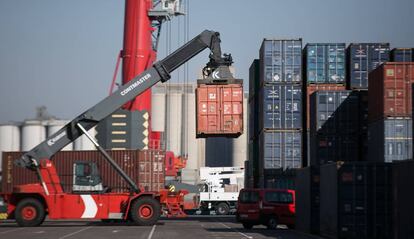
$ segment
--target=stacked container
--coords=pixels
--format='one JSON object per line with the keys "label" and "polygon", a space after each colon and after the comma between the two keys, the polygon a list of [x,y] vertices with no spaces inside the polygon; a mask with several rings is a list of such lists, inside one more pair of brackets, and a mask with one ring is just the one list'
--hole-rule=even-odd
{"label": "stacked container", "polygon": [[320,176],[319,167],[310,166],[297,170],[295,184],[296,182],[296,197],[296,208],[296,220],[295,225],[297,230],[302,231],[308,233],[319,234],[319,226],[320,193],[319,188],[320,180]]}
{"label": "stacked container", "polygon": [[311,43],[306,45],[303,52],[304,58],[303,57],[304,67],[304,75],[306,83],[303,88],[306,93],[303,98],[303,112],[306,112],[304,127],[306,126],[306,132],[304,129],[303,134],[304,150],[306,157],[306,161],[309,166],[310,162],[310,97],[314,92],[321,91],[338,91],[345,90],[345,68],[346,64],[345,53],[345,43]]}
{"label": "stacked container", "polygon": [[382,65],[370,73],[369,78],[369,132],[368,136],[369,148],[368,156],[369,160],[384,162],[391,162],[395,160],[403,160],[412,158],[412,90],[411,86],[414,81],[414,63],[402,62],[389,62]]}
{"label": "stacked container", "polygon": [[391,61],[396,62],[413,62],[414,60],[414,48],[394,48],[391,52]]}
{"label": "stacked container", "polygon": [[348,79],[347,85],[348,89],[368,89],[368,76],[369,72],[377,68],[381,64],[390,60],[390,47],[389,43],[352,43],[347,47],[348,65],[347,70],[348,74],[347,81]]}
{"label": "stacked container", "polygon": [[331,238],[358,239],[362,238],[371,239],[385,239],[392,238],[392,171],[391,164],[385,163],[353,162],[345,162],[347,163],[328,164],[320,167],[320,235],[324,237]]}
{"label": "stacked container", "polygon": [[322,165],[329,162],[336,161],[354,161],[358,160],[359,154],[359,131],[360,93],[353,91],[318,91],[312,94],[310,101],[310,124],[311,146],[310,144],[311,165]]}
{"label": "stacked container", "polygon": [[[302,165],[302,141],[301,137],[302,127],[302,66],[301,62],[302,56],[302,43],[301,39],[286,40],[264,39],[260,51],[260,76],[260,89],[255,91],[258,109],[257,113],[259,116],[258,125],[258,129],[253,137],[258,142],[259,174],[259,186],[264,187],[266,182],[274,182],[282,176],[271,173],[276,169],[300,168]],[[271,183],[272,187],[277,184]]]}

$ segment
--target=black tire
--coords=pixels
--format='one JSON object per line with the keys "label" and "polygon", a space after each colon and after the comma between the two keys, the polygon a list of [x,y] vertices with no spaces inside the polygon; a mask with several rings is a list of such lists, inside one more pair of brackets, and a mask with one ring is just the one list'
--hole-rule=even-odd
{"label": "black tire", "polygon": [[277,229],[278,223],[277,218],[275,217],[270,217],[267,222],[266,227],[267,225],[267,228],[272,230]]}
{"label": "black tire", "polygon": [[242,224],[244,229],[248,229],[249,230],[253,228],[253,224],[251,223],[243,222]]}
{"label": "black tire", "polygon": [[223,203],[219,203],[216,207],[216,214],[219,215],[228,215],[230,210],[229,205],[227,203],[221,202]]}
{"label": "black tire", "polygon": [[151,197],[142,197],[133,201],[131,207],[130,212],[130,216],[133,222],[141,226],[151,226],[157,223],[161,213],[159,201]]}
{"label": "black tire", "polygon": [[15,212],[15,217],[18,225],[22,227],[33,227],[38,226],[42,224],[44,220],[46,215],[44,205],[38,200],[34,198],[25,198],[27,199],[22,199],[17,205]]}

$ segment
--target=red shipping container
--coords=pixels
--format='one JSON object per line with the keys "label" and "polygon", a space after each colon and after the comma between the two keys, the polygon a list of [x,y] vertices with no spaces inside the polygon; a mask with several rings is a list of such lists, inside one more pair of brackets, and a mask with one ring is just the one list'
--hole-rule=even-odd
{"label": "red shipping container", "polygon": [[370,123],[388,117],[411,117],[412,113],[411,90],[411,84],[414,83],[414,63],[402,62],[387,62],[371,72],[369,75],[368,106],[368,118]]}
{"label": "red shipping container", "polygon": [[208,84],[198,84],[198,88],[196,90],[196,108],[197,113],[196,126],[196,138],[202,138],[218,136],[225,137],[239,137],[243,132],[243,88],[242,83],[239,84],[224,84],[220,85]]}
{"label": "red shipping container", "polygon": [[344,85],[336,84],[310,84],[312,85],[307,85],[306,94],[306,126],[309,131],[310,127],[310,97],[314,92],[319,91],[338,91],[345,90],[345,86]]}
{"label": "red shipping container", "polygon": [[[165,152],[157,150],[110,150],[108,152],[115,161],[138,186],[143,187],[148,191],[158,191],[164,188],[165,178],[164,159],[165,161]],[[91,161],[96,163],[101,177],[103,186],[110,188],[112,192],[128,192],[128,185],[122,177],[112,168],[99,151],[60,151],[54,155],[51,159],[57,170],[62,185],[65,192],[71,193],[73,184],[73,164],[76,162],[86,162]],[[38,183],[39,181],[34,171],[14,165],[14,161],[21,156],[24,152],[4,152],[2,166],[3,170],[2,185],[2,193],[12,193],[14,185],[19,185],[33,183]]]}

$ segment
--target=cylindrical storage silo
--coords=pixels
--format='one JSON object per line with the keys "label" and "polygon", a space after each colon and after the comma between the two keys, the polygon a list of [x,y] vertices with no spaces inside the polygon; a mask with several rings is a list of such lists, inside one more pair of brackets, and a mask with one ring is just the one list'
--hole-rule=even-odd
{"label": "cylindrical storage silo", "polygon": [[182,125],[182,99],[183,93],[167,93],[167,107],[166,112],[167,110],[166,127],[166,149],[173,152],[177,156],[181,155],[181,147]]}
{"label": "cylindrical storage silo", "polygon": [[153,131],[161,132],[165,132],[165,121],[166,111],[165,113],[166,107],[165,108],[166,102],[166,95],[163,93],[153,93],[152,96],[151,120],[152,130]]}
{"label": "cylindrical storage silo", "polygon": [[248,116],[247,111],[248,113],[247,107],[248,97],[245,93],[244,97],[243,106],[243,124],[244,129],[242,134],[237,138],[233,139],[233,147],[232,162],[232,166],[235,166],[244,167],[244,163],[248,158],[247,150],[248,146],[247,137],[247,131],[246,127],[248,124]]}
{"label": "cylindrical storage silo", "polygon": [[12,151],[19,151],[20,149],[20,130],[18,125],[17,124],[13,124],[9,123],[11,124],[4,124],[0,125],[0,173],[2,170],[2,154],[3,152]]}
{"label": "cylindrical storage silo", "polygon": [[46,139],[46,129],[43,122],[39,120],[26,120],[22,126],[21,135],[22,140],[20,141],[22,142],[21,149],[23,151],[29,151]]}
{"label": "cylindrical storage silo", "polygon": [[[67,120],[49,120],[47,124],[47,136],[49,137],[51,136],[65,126],[69,121]],[[74,150],[73,149],[73,145],[74,144],[70,143],[61,150],[66,151]]]}
{"label": "cylindrical storage silo", "polygon": [[195,131],[196,129],[195,114],[196,110],[195,103],[195,93],[187,93],[183,95],[183,111],[182,115],[183,119],[182,136],[182,154],[187,156],[187,160],[186,169],[198,169],[201,165],[199,161],[198,153],[199,149],[199,141],[204,139],[196,139]]}
{"label": "cylindrical storage silo", "polygon": [[[96,148],[94,145],[86,135],[82,135],[77,139],[75,140],[74,145],[74,150],[80,151],[78,150],[96,150]],[[88,129],[88,134],[92,136],[95,140],[96,132],[96,127],[94,127],[89,130]]]}

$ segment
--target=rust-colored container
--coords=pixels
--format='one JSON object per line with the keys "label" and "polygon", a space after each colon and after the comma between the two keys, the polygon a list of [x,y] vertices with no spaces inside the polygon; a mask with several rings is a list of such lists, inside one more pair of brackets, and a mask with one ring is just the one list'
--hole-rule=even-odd
{"label": "rust-colored container", "polygon": [[411,84],[414,83],[414,63],[402,62],[387,62],[371,72],[369,75],[368,108],[368,113],[369,122],[373,122],[388,117],[411,117],[412,112],[411,93]]}
{"label": "rust-colored container", "polygon": [[345,86],[340,84],[309,84],[311,85],[307,85],[306,94],[306,126],[309,131],[310,127],[310,97],[314,92],[319,91],[338,91],[345,90]]}
{"label": "rust-colored container", "polygon": [[197,113],[196,126],[196,138],[217,137],[239,137],[243,132],[243,88],[242,83],[235,83],[233,84],[198,84],[198,88],[196,90],[196,108]]}
{"label": "rust-colored container", "polygon": [[[113,150],[108,152],[115,161],[132,179],[139,186],[143,187],[148,191],[158,191],[164,188],[165,177],[164,166],[165,152],[156,150]],[[71,193],[73,184],[73,163],[78,162],[92,161],[97,164],[104,187],[109,187],[112,192],[123,192],[128,191],[128,185],[125,181],[106,161],[100,152],[96,151],[60,151],[51,158],[56,168],[65,192]],[[38,183],[39,181],[34,171],[24,168],[19,167],[14,165],[14,160],[21,156],[24,152],[4,152],[2,165],[3,171],[2,192],[7,193],[13,192],[13,186],[31,183]]]}

